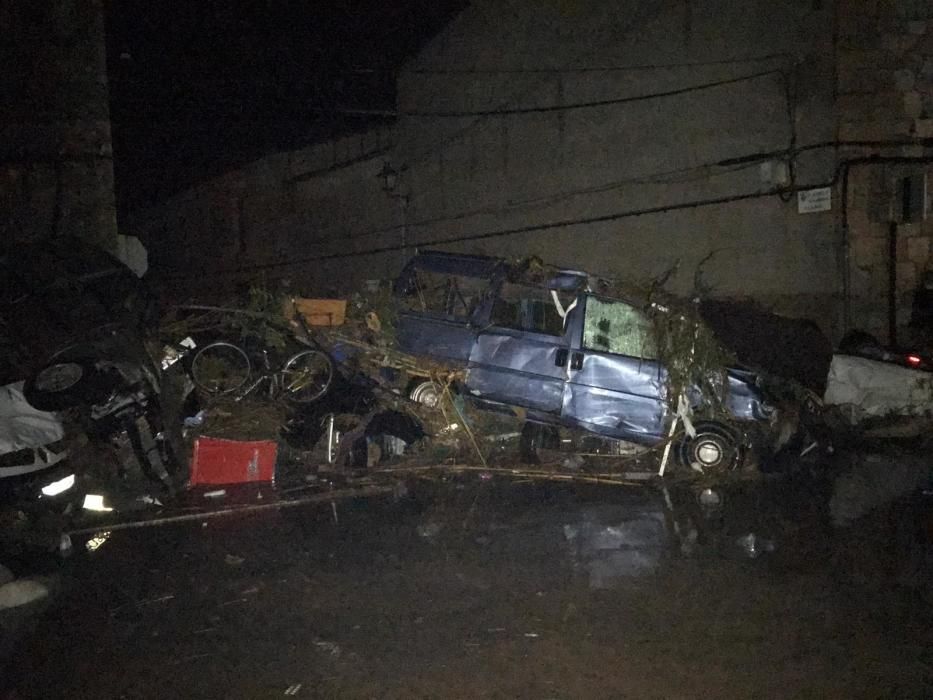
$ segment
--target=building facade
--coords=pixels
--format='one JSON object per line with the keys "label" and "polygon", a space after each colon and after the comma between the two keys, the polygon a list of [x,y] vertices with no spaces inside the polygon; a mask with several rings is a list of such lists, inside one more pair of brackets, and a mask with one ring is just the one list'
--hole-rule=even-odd
{"label": "building facade", "polygon": [[67,0],[37,3],[30,0],[0,0],[0,24],[8,40],[0,43],[0,92],[4,96],[0,119],[0,242],[5,245],[49,236],[74,235],[111,248],[116,240],[116,227],[103,6],[98,0]]}
{"label": "building facade", "polygon": [[477,0],[453,20],[400,74],[395,126],[295,152],[280,154],[192,189],[155,208],[128,217],[128,229],[148,241],[154,269],[179,294],[225,293],[245,280],[289,278],[298,289],[337,294],[367,279],[391,277],[417,247],[520,257],[536,254],[547,262],[637,281],[666,277],[671,291],[753,299],[777,312],[812,317],[837,339],[848,327],[886,333],[892,308],[901,327],[909,320],[911,294],[927,268],[932,230],[927,223],[926,157],[933,106],[933,17],[927,4],[908,0],[790,0],[635,2]]}

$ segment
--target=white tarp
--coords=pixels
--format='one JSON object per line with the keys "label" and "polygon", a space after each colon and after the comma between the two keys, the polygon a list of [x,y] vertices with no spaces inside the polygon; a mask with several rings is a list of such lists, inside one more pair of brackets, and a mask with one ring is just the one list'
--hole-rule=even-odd
{"label": "white tarp", "polygon": [[824,399],[825,404],[853,408],[853,418],[860,419],[870,417],[893,416],[933,416],[933,373],[916,370],[894,364],[846,355],[833,355]]}
{"label": "white tarp", "polygon": [[[23,381],[0,387],[0,455],[29,448],[36,449],[62,439],[64,435],[64,428],[56,414],[37,410],[30,405],[22,395]],[[40,449],[33,459],[26,459],[24,463],[0,468],[0,477],[4,477],[27,473],[50,466],[64,457],[64,453],[57,454]]]}

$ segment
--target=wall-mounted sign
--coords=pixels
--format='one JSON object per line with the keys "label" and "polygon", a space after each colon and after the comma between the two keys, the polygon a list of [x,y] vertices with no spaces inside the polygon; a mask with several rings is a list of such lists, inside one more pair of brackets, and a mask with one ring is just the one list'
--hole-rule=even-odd
{"label": "wall-mounted sign", "polygon": [[811,213],[827,211],[831,210],[831,188],[828,187],[806,190],[797,192],[798,213]]}

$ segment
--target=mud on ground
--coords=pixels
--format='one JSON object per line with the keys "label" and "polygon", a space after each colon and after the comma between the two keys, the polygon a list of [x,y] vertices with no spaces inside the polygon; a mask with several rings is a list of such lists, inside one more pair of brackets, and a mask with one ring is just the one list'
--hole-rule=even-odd
{"label": "mud on ground", "polygon": [[[735,486],[722,510],[697,527],[680,493],[669,494],[675,513],[657,490],[577,487],[468,480],[417,487],[412,498],[342,505],[336,523],[328,509],[304,510],[197,525],[115,533],[98,549],[67,563],[62,595],[1,675],[13,698],[130,698],[579,698],[922,697],[931,693],[931,506],[911,495],[840,530],[830,527],[828,505],[831,485],[802,477]],[[735,540],[751,532],[775,547],[749,559]]]}

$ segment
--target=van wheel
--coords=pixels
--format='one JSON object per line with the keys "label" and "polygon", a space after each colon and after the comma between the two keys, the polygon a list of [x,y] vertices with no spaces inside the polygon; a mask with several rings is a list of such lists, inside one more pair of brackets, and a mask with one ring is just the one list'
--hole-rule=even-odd
{"label": "van wheel", "polygon": [[435,408],[439,406],[441,399],[441,393],[438,385],[432,381],[423,381],[416,383],[412,383],[409,388],[409,398],[416,403],[424,405],[430,408]]}
{"label": "van wheel", "polygon": [[538,464],[542,461],[539,450],[560,450],[560,437],[556,427],[529,422],[525,422],[522,429],[520,440],[520,461],[527,464]]}
{"label": "van wheel", "polygon": [[677,460],[682,467],[704,474],[719,474],[733,471],[739,468],[744,460],[744,450],[735,432],[725,425],[713,422],[703,422],[695,424],[696,436],[692,438],[684,432],[675,444]]}

